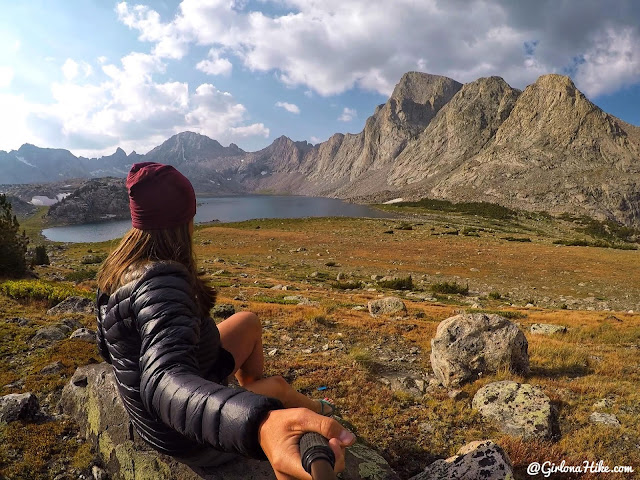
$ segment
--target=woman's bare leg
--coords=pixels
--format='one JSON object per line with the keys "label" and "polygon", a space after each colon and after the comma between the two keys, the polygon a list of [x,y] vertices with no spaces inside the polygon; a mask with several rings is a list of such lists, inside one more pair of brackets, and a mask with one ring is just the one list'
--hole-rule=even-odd
{"label": "woman's bare leg", "polygon": [[255,393],[279,399],[286,408],[305,407],[317,413],[321,413],[322,407],[319,401],[311,399],[293,389],[284,378],[278,376],[263,378],[264,368],[264,358],[262,340],[262,328],[258,317],[250,312],[239,312],[218,324],[222,346],[232,354],[235,360],[235,367],[233,373],[241,386],[246,389]]}

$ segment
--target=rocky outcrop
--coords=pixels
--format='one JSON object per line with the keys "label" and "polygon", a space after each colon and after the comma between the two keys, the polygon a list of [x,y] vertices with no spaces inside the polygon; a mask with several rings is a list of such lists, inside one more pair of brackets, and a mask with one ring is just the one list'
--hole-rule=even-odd
{"label": "rocky outcrop", "polygon": [[89,181],[60,202],[51,206],[45,218],[50,224],[74,224],[98,222],[107,220],[126,219],[130,217],[128,193],[123,179],[109,178],[103,178]]}
{"label": "rocky outcrop", "polygon": [[505,367],[514,372],[525,374],[529,373],[528,343],[523,333],[510,321],[497,315],[475,314],[461,314],[447,319],[439,324],[435,336],[431,341],[431,365],[436,376],[445,386],[456,386],[476,379],[485,373],[495,373]]}
{"label": "rocky outcrop", "polygon": [[460,480],[509,480],[514,479],[512,465],[510,459],[501,447],[489,440],[470,443],[461,448],[456,455],[445,460],[439,460],[433,463],[423,472],[411,478],[410,480],[449,480],[453,479]]}
{"label": "rocky outcrop", "polygon": [[[63,412],[72,417],[79,426],[80,432],[94,447],[101,458],[106,471],[113,480],[147,480],[160,478],[171,480],[261,480],[276,479],[268,462],[246,459],[239,462],[231,462],[218,467],[215,472],[200,475],[184,465],[170,458],[159,454],[148,447],[138,436],[130,426],[127,413],[120,399],[111,366],[105,363],[79,368],[63,391],[60,406]],[[380,455],[361,443],[347,449],[346,468],[342,475],[344,480],[400,480]]]}
{"label": "rocky outcrop", "polygon": [[483,416],[494,421],[501,431],[510,435],[523,437],[525,439],[550,439],[556,437],[559,433],[557,413],[556,409],[541,389],[531,385],[509,381],[493,382],[480,389],[473,398],[472,405]]}

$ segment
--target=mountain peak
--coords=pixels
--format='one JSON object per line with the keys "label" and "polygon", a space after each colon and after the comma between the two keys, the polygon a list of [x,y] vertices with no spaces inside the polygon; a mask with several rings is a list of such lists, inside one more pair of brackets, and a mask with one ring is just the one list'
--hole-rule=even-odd
{"label": "mountain peak", "polygon": [[577,90],[574,83],[569,76],[562,75],[556,74],[547,74],[541,76],[536,80],[535,85],[545,88],[549,89],[558,90]]}

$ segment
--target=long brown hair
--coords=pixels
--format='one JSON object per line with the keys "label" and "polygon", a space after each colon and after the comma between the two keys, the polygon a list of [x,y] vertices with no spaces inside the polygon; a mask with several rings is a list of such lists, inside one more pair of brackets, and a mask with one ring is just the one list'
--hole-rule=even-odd
{"label": "long brown hair", "polygon": [[197,265],[192,245],[192,241],[189,224],[184,224],[175,228],[154,230],[141,230],[133,228],[126,233],[115,250],[111,252],[101,267],[98,276],[98,286],[105,293],[112,293],[126,282],[126,273],[150,262],[165,260],[175,261],[185,266],[190,274],[190,279],[201,315],[206,315],[215,302],[215,291],[203,279],[197,269]]}

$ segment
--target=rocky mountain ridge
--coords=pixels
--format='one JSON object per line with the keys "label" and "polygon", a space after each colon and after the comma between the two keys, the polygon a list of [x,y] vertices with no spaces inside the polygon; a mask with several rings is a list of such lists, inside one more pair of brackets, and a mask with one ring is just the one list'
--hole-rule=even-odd
{"label": "rocky mountain ridge", "polygon": [[[329,196],[358,201],[383,201],[400,198],[413,200],[426,197],[454,201],[484,201],[527,210],[578,214],[613,220],[631,226],[640,226],[640,129],[604,112],[586,98],[566,76],[544,75],[522,92],[511,87],[500,77],[482,78],[464,85],[445,77],[411,71],[403,76],[386,103],[377,107],[360,134],[336,134],[318,146],[281,137],[259,152],[245,152],[232,143],[228,148],[205,136],[190,132],[177,134],[145,155],[133,153],[127,156],[122,150],[99,160],[73,159],[59,151],[45,150],[56,166],[66,157],[70,164],[60,168],[60,174],[80,175],[79,169],[102,164],[102,168],[91,171],[123,176],[134,161],[157,161],[175,165],[190,178],[199,194],[234,194],[263,192]],[[38,147],[24,146],[17,152],[0,152],[0,175],[7,167],[7,156],[13,155],[21,172],[45,164],[28,154]]]}

